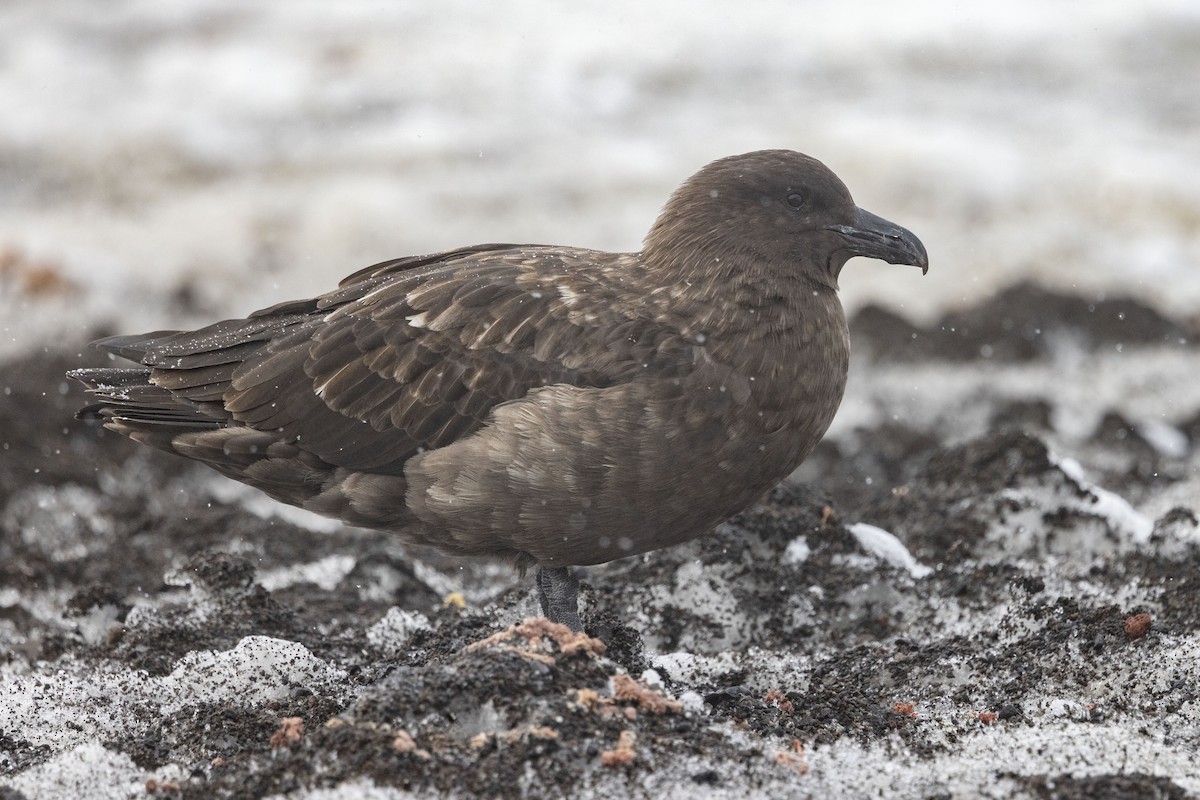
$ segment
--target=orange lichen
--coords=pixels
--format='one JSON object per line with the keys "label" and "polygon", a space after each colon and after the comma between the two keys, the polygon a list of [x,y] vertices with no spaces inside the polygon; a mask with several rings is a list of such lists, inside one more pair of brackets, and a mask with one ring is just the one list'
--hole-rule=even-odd
{"label": "orange lichen", "polygon": [[145,781],[145,790],[147,794],[166,793],[178,793],[182,790],[180,786],[177,782],[171,781],[160,781],[152,778]]}
{"label": "orange lichen", "polygon": [[601,764],[606,767],[615,767],[627,765],[636,759],[635,745],[636,741],[636,733],[630,730],[624,730],[620,734],[615,748],[603,751],[600,755]]}
{"label": "orange lichen", "polygon": [[70,294],[77,288],[72,281],[63,274],[61,267],[53,263],[34,261],[15,248],[9,247],[0,251],[0,279],[11,280],[25,294],[33,296]]}
{"label": "orange lichen", "polygon": [[305,733],[303,718],[299,717],[286,717],[281,720],[278,729],[272,734],[269,744],[273,748],[287,747],[300,739]]}
{"label": "orange lichen", "polygon": [[794,705],[787,697],[784,693],[776,689],[773,689],[768,691],[764,698],[764,703],[776,705],[782,711],[789,714],[794,713]]}
{"label": "orange lichen", "polygon": [[619,701],[634,701],[642,710],[655,714],[661,714],[669,712],[678,712],[682,710],[682,704],[677,700],[665,697],[644,684],[637,681],[627,674],[622,673],[613,677],[614,698]]}
{"label": "orange lichen", "polygon": [[502,739],[509,744],[532,740],[547,741],[557,740],[561,737],[557,731],[547,726],[524,726],[501,732],[486,731],[476,734],[467,742],[473,750],[481,750],[496,741]]}
{"label": "orange lichen", "polygon": [[432,757],[428,750],[418,747],[414,739],[407,731],[399,730],[394,735],[392,743],[392,749],[398,753],[404,754],[409,753],[424,760],[428,760]]}
{"label": "orange lichen", "polygon": [[899,701],[891,708],[891,712],[911,718],[916,719],[918,716],[913,703]]}
{"label": "orange lichen", "polygon": [[802,742],[797,739],[793,739],[791,745],[791,749],[777,752],[774,758],[775,763],[791,770],[798,775],[803,775],[807,773],[809,768],[804,756],[804,747]]}
{"label": "orange lichen", "polygon": [[606,648],[604,643],[581,632],[573,632],[566,626],[541,617],[529,617],[522,622],[497,632],[486,638],[467,646],[468,651],[490,646],[497,646],[501,649],[517,653],[523,658],[551,665],[557,663],[553,653],[555,649],[566,658],[580,653],[597,656],[604,655]]}
{"label": "orange lichen", "polygon": [[546,726],[529,726],[522,728],[514,729],[508,732],[506,736],[511,743],[522,739],[534,739],[546,741],[559,739],[559,733],[555,730]]}

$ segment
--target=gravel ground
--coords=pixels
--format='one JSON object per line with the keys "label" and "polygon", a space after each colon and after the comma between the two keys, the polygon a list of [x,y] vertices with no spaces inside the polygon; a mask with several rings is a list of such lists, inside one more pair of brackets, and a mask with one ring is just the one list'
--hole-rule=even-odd
{"label": "gravel ground", "polygon": [[[348,530],[281,508],[200,469],[70,420],[82,397],[61,373],[94,357],[45,353],[5,365],[24,379],[0,400],[4,448],[0,497],[0,767],[6,797],[424,797],[654,796],[1186,797],[1200,792],[1200,531],[1197,527],[1200,393],[1191,325],[1129,300],[1092,301],[1020,285],[982,306],[924,327],[872,306],[851,322],[857,353],[848,406],[863,423],[837,428],[800,471],[750,510],[693,544],[587,570],[582,603],[588,635],[576,637],[536,619],[531,585],[502,566],[458,563],[406,548],[382,533]],[[1138,407],[1135,389],[1117,393],[1120,406],[1064,407],[1055,379],[1116,369],[1191,410],[1167,421]],[[921,393],[922,413],[903,413],[902,385],[921,373],[943,391]],[[898,409],[869,420],[864,408]]]}

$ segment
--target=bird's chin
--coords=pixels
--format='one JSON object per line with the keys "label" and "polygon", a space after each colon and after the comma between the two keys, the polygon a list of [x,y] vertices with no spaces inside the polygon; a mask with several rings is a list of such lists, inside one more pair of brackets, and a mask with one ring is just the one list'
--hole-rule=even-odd
{"label": "bird's chin", "polygon": [[844,266],[854,254],[843,250],[830,253],[829,261],[827,262],[825,272],[828,276],[830,286],[835,290],[840,289],[839,282],[840,274]]}

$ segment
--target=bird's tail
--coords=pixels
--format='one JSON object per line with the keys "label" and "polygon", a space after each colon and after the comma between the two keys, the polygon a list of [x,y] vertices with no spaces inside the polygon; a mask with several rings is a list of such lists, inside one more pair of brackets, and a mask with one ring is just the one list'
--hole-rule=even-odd
{"label": "bird's tail", "polygon": [[177,452],[171,441],[182,432],[215,430],[225,425],[225,421],[212,413],[206,413],[205,403],[180,397],[151,382],[151,370],[143,368],[87,368],[67,372],[69,377],[82,383],[96,401],[78,410],[75,418],[102,423],[106,427],[142,443],[173,453]]}
{"label": "bird's tail", "polygon": [[232,419],[221,400],[230,385],[234,371],[247,356],[259,350],[280,326],[271,320],[229,320],[194,332],[168,330],[136,335],[114,336],[92,342],[92,346],[138,364],[132,368],[92,368],[69,371],[68,376],[84,384],[89,394],[98,400],[78,411],[76,418],[99,421],[109,428],[138,441],[175,453],[171,440],[182,433],[211,431],[226,427]]}
{"label": "bird's tail", "polygon": [[[359,475],[333,465],[287,441],[236,422],[220,401],[238,359],[212,354],[211,363],[180,371],[149,366],[126,368],[88,368],[69,371],[68,376],[82,383],[95,401],[81,409],[75,417],[96,422],[135,441],[203,463],[226,476],[260,489],[275,499],[364,527],[396,527],[409,521],[402,500],[406,492],[403,475]],[[97,347],[132,360],[166,364],[162,351],[176,332],[162,332],[140,336],[115,337],[95,342]],[[206,357],[202,354],[188,366]],[[399,498],[399,504],[384,501]]]}

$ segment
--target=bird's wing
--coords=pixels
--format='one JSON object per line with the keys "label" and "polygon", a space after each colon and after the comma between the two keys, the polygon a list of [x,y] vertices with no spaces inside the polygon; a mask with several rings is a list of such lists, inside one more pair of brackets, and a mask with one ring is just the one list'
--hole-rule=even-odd
{"label": "bird's wing", "polygon": [[209,418],[269,432],[337,466],[388,473],[402,473],[404,462],[417,451],[440,448],[478,429],[496,404],[523,397],[533,388],[553,384],[601,388],[632,379],[650,368],[660,379],[692,369],[693,343],[633,309],[619,286],[596,279],[606,260],[636,257],[581,250],[491,245],[376,265],[322,297],[271,307],[242,320],[229,320],[192,332],[155,334],[157,338],[119,337],[101,345],[151,367],[150,382],[198,406]]}

